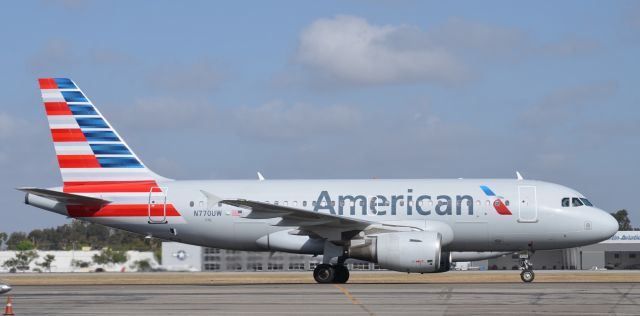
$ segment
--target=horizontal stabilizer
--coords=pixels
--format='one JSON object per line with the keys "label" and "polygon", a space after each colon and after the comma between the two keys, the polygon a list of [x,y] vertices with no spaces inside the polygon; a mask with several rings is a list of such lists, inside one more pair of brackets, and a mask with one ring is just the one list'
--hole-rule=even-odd
{"label": "horizontal stabilizer", "polygon": [[17,190],[27,193],[35,195],[67,204],[72,205],[104,205],[112,202],[107,200],[97,198],[74,194],[67,193],[45,189],[28,187],[22,188],[17,188]]}

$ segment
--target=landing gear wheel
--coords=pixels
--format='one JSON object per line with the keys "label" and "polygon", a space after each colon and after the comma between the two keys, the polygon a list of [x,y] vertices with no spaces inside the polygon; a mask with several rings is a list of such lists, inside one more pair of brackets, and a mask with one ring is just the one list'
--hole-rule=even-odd
{"label": "landing gear wheel", "polygon": [[334,267],[335,271],[336,274],[334,279],[334,283],[346,283],[348,280],[350,275],[349,271],[347,267],[343,265],[336,265],[332,267]]}
{"label": "landing gear wheel", "polygon": [[529,283],[533,281],[535,277],[535,272],[534,274],[533,270],[523,270],[520,275],[523,282]]}
{"label": "landing gear wheel", "polygon": [[313,275],[316,282],[321,284],[330,283],[334,282],[336,275],[336,269],[332,266],[328,264],[319,264],[314,270]]}

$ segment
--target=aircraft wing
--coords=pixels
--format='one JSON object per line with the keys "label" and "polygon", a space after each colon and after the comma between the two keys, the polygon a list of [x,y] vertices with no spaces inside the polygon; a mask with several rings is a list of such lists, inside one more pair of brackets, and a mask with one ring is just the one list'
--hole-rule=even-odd
{"label": "aircraft wing", "polygon": [[417,228],[405,226],[390,225],[361,219],[351,218],[290,207],[255,201],[238,199],[236,200],[222,200],[219,202],[229,205],[251,210],[251,212],[243,218],[256,219],[282,218],[275,226],[297,226],[299,230],[298,234],[303,235],[313,235],[334,240],[350,239],[349,235],[354,235],[362,231],[366,233],[377,233],[395,231],[418,230]]}
{"label": "aircraft wing", "polygon": [[71,205],[102,205],[111,203],[110,201],[102,199],[80,195],[61,192],[52,190],[38,188],[26,187],[21,188],[17,188],[17,190],[27,193],[43,197],[49,199],[57,201],[63,203]]}

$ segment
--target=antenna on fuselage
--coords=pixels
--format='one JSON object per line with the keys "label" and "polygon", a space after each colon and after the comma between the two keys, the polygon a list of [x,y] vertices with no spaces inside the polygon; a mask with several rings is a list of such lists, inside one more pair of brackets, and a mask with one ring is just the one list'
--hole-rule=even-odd
{"label": "antenna on fuselage", "polygon": [[520,171],[516,171],[517,180],[524,180],[523,176],[518,172]]}
{"label": "antenna on fuselage", "polygon": [[258,180],[260,181],[264,181],[265,179],[263,175],[262,176],[261,172],[257,172]]}

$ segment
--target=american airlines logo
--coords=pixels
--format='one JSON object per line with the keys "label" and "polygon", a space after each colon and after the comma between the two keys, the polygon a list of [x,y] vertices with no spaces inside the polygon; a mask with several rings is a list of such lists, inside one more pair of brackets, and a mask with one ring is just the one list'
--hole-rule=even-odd
{"label": "american airlines logo", "polygon": [[[450,215],[474,214],[474,198],[469,195],[456,195],[455,197],[447,195],[436,195],[434,201],[430,195],[425,195],[413,196],[413,189],[408,189],[406,195],[392,195],[388,197],[383,195],[378,195],[368,198],[363,195],[340,195],[335,201],[331,196],[328,191],[322,191],[319,195],[315,202],[314,211],[326,210],[335,215],[355,215],[358,213],[362,215],[397,215],[400,211],[407,215],[412,215],[415,213],[421,215],[428,215],[433,214],[445,216]],[[501,215],[513,215],[507,206],[499,197],[484,184],[481,188],[487,197],[493,199],[492,204],[497,213]]]}

